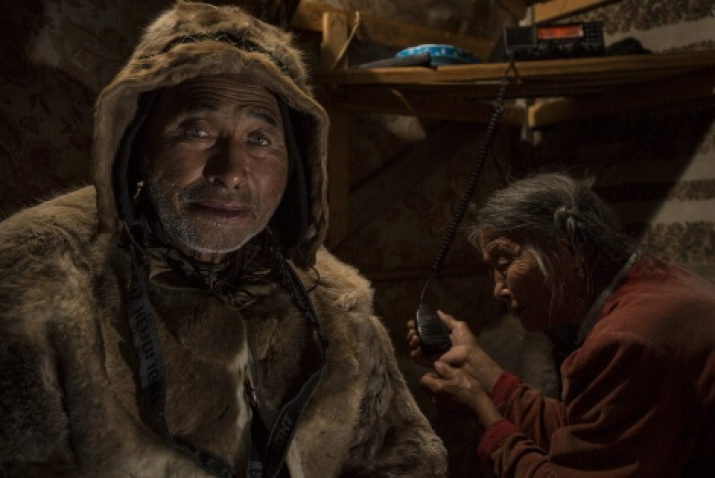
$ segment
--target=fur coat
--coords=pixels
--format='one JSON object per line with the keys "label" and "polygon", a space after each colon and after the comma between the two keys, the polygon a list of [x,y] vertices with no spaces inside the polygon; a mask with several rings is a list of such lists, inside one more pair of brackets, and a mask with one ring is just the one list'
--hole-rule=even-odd
{"label": "fur coat", "polygon": [[[156,432],[142,401],[139,360],[128,321],[132,259],[129,249],[132,200],[138,187],[131,152],[131,127],[141,112],[141,94],[206,73],[242,72],[251,74],[292,109],[300,156],[297,173],[271,228],[284,243],[289,263],[306,289],[328,342],[325,371],[301,415],[287,453],[286,464],[292,477],[366,476],[445,476],[445,449],[415,403],[396,364],[389,336],[373,313],[371,285],[353,268],[340,262],[321,246],[327,224],[325,185],[327,117],[308,89],[303,63],[288,34],[258,21],[236,8],[180,2],[151,25],[128,64],[98,98],[95,121],[94,186],[76,190],[15,214],[0,225],[0,475],[10,477],[56,476],[115,477],[195,477],[212,476]],[[271,278],[272,261],[266,260],[268,272],[239,280],[238,292],[228,301],[206,288],[197,286],[155,254],[148,254],[147,292],[166,370],[164,418],[173,441],[210,453],[231,465],[237,476],[246,476],[252,420],[260,420],[269,430],[280,410],[321,364],[320,344],[312,327],[291,299],[291,292]],[[292,199],[305,194],[304,221],[291,222]],[[254,390],[258,413],[249,404],[249,388]],[[268,247],[263,247],[256,261],[265,260]]]}

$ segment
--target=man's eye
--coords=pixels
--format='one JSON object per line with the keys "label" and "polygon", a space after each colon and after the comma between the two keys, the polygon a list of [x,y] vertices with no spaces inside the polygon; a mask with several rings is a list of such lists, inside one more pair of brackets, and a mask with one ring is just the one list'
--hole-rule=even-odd
{"label": "man's eye", "polygon": [[189,118],[178,124],[177,129],[178,132],[181,137],[189,139],[195,139],[202,140],[211,138],[215,136],[214,128],[207,122],[199,119]]}
{"label": "man's eye", "polygon": [[202,139],[209,138],[211,134],[207,129],[199,127],[189,127],[185,128],[183,132],[186,137]]}
{"label": "man's eye", "polygon": [[270,139],[264,135],[260,134],[251,134],[248,139],[250,143],[261,146],[267,146],[271,144]]}

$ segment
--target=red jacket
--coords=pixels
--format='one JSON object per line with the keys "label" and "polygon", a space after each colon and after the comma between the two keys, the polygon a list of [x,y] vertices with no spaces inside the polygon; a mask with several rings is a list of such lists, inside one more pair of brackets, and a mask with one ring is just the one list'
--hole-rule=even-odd
{"label": "red jacket", "polygon": [[563,389],[561,401],[543,397],[539,391],[524,384],[506,371],[492,390],[492,397],[506,419],[488,428],[479,444],[480,455],[491,460],[498,476],[528,477],[533,476],[645,477],[714,476],[715,470],[715,285],[679,267],[644,258],[637,263],[605,303],[595,325],[579,348],[566,358],[561,367]]}

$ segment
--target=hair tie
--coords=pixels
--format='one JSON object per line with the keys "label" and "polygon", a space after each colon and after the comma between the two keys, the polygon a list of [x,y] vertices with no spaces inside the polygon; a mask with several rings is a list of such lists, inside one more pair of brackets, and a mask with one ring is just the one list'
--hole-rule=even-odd
{"label": "hair tie", "polygon": [[577,216],[578,212],[575,208],[568,208],[563,205],[557,208],[554,214],[554,218],[557,225],[561,227],[566,231],[568,235],[572,237],[576,231],[578,224]]}

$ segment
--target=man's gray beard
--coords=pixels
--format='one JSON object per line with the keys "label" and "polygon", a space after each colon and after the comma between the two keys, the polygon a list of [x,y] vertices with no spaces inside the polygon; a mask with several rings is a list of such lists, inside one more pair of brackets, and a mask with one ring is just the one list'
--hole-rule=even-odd
{"label": "man's gray beard", "polygon": [[[144,187],[151,202],[154,206],[161,225],[168,239],[175,245],[187,250],[202,254],[224,254],[236,251],[241,248],[260,232],[263,228],[256,231],[251,231],[242,242],[221,247],[206,244],[202,238],[208,234],[201,232],[196,220],[191,220],[190,216],[181,213],[175,209],[170,197],[162,193],[162,189],[159,182],[153,174],[149,173],[145,175]],[[176,188],[174,184],[168,181],[164,181],[165,185]]]}

